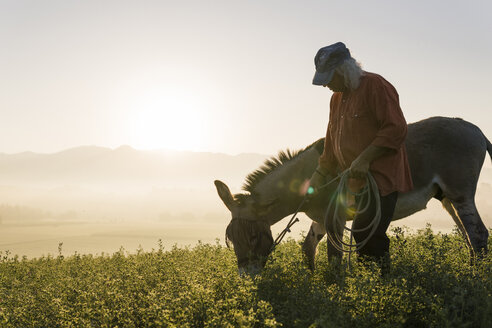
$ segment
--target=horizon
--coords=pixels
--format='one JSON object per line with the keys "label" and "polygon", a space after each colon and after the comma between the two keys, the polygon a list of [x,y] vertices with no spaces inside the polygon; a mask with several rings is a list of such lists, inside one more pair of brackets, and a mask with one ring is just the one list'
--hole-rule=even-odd
{"label": "horizon", "polygon": [[[29,149],[26,149],[14,152],[8,152],[0,150],[0,154],[7,155],[16,155],[26,153],[41,154],[46,155],[59,153],[74,149],[95,147],[93,148],[101,148],[111,150],[117,150],[123,148],[130,148],[134,150],[145,152],[171,152],[180,153],[182,152],[199,153],[222,154],[232,156],[248,155],[249,154],[269,156],[275,156],[278,152],[289,149],[291,150],[302,149],[309,145],[320,138],[325,138],[321,136],[303,146],[294,148],[287,145],[270,153],[266,153],[251,151],[247,151],[229,152],[225,151],[203,150],[182,149],[168,148],[151,148],[149,149],[144,147],[140,148],[132,145],[123,143],[111,146],[112,145],[83,144],[68,146],[64,148],[44,151],[37,151]],[[480,128],[488,140],[487,135],[476,123],[470,122]],[[408,124],[415,123],[413,122],[408,122]],[[463,118],[461,117],[452,117],[455,118]],[[487,162],[485,160],[484,166]]]}

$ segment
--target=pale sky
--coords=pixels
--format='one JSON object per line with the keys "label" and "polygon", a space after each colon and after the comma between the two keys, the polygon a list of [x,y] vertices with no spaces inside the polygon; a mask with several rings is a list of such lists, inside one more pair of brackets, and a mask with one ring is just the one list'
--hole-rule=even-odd
{"label": "pale sky", "polygon": [[319,48],[342,40],[365,70],[381,74],[395,86],[399,93],[402,109],[409,123],[435,115],[462,117],[478,125],[492,140],[492,1],[484,1],[290,1],[284,0],[162,1],[48,1],[0,0],[0,154],[26,151],[53,152],[82,145],[116,147],[125,143],[139,149],[170,149],[221,152],[233,154],[248,152],[271,154],[287,147],[302,148],[325,134],[329,110],[330,90],[311,85],[314,68],[313,58]]}

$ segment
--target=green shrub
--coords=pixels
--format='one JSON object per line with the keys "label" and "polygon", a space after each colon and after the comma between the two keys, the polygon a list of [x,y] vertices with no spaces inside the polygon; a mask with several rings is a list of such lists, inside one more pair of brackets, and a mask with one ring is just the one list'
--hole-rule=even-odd
{"label": "green shrub", "polygon": [[377,266],[358,263],[354,258],[348,270],[345,264],[329,265],[326,256],[326,243],[321,243],[315,272],[309,271],[302,259],[300,243],[292,239],[280,245],[270,258],[262,274],[252,279],[238,276],[234,252],[219,245],[199,244],[193,248],[173,248],[167,252],[161,248],[148,252],[138,251],[132,255],[121,250],[113,255],[92,256],[75,254],[71,256],[45,257],[30,260],[4,254],[0,260],[0,326],[7,327],[248,327],[487,327],[492,320],[492,256],[487,256],[472,267],[469,262],[469,253],[460,234],[435,234],[428,227],[412,235],[402,229],[395,229],[391,238],[392,269],[389,275],[381,277]]}

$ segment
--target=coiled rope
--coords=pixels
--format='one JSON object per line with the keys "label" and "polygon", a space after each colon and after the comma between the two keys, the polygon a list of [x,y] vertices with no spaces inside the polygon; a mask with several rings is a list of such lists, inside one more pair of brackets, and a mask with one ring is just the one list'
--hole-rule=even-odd
{"label": "coiled rope", "polygon": [[[381,207],[378,187],[371,173],[368,172],[364,187],[358,192],[352,192],[348,186],[349,171],[347,170],[340,174],[340,181],[336,189],[331,198],[325,214],[324,222],[327,233],[327,239],[336,250],[349,254],[348,263],[350,267],[351,254],[358,251],[364,247],[374,234],[381,220]],[[372,201],[376,207],[374,216],[368,225],[362,228],[356,229],[353,227],[358,216],[369,210]],[[366,237],[362,240],[354,242],[353,237],[354,233],[364,232],[370,230]],[[353,218],[351,229],[346,225],[347,215],[350,211]],[[355,197],[356,210],[354,212],[352,204],[349,204],[349,199],[348,195]],[[350,232],[350,242],[348,243],[343,240],[344,231]],[[342,232],[340,235],[336,232]]]}

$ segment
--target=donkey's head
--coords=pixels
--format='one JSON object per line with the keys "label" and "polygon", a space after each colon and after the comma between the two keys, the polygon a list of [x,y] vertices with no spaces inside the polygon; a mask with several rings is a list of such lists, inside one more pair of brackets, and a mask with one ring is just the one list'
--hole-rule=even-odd
{"label": "donkey's head", "polygon": [[220,198],[231,212],[232,218],[226,230],[226,243],[232,242],[237,259],[239,273],[257,274],[264,266],[273,244],[273,239],[269,221],[267,220],[273,207],[275,206],[275,201],[270,201],[266,203],[262,203],[254,199],[254,196],[247,194],[237,194],[233,196],[227,186],[223,182],[216,180],[215,185]]}
{"label": "donkey's head", "polygon": [[262,166],[247,176],[243,189],[248,193],[232,195],[229,189],[223,182],[216,180],[215,185],[220,197],[233,216],[226,230],[226,242],[232,242],[237,259],[240,272],[257,273],[262,269],[273,246],[273,240],[270,226],[295,211],[302,199],[309,185],[309,179],[317,166],[319,156],[323,150],[324,139],[320,139],[303,150],[292,152],[288,150],[279,152],[277,156],[266,160]]}

